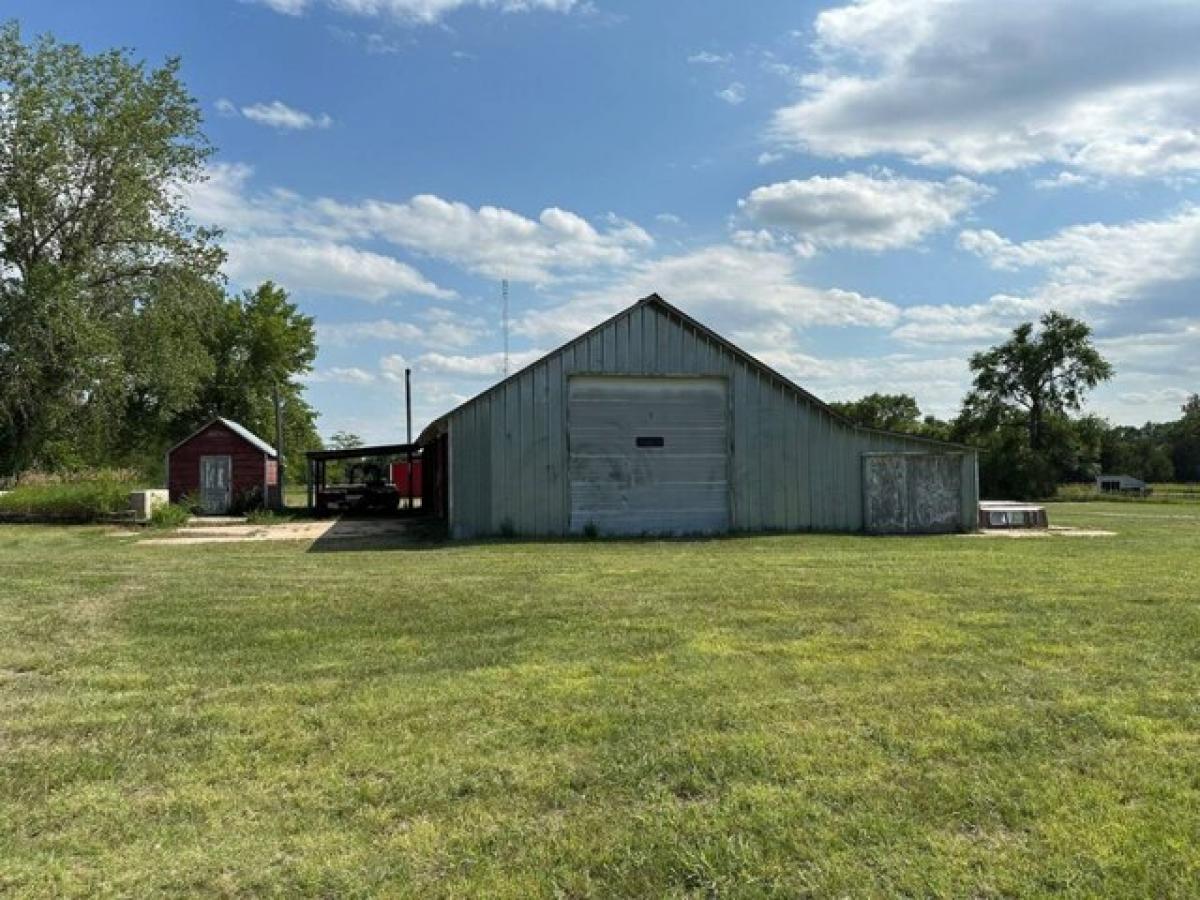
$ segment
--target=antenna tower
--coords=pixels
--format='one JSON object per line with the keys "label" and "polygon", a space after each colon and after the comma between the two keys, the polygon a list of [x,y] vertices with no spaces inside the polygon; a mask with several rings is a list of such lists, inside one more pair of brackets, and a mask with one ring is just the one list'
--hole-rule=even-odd
{"label": "antenna tower", "polygon": [[509,283],[507,279],[503,279],[501,284],[502,292],[502,318],[503,340],[503,371],[506,378],[509,374],[510,366],[509,339]]}

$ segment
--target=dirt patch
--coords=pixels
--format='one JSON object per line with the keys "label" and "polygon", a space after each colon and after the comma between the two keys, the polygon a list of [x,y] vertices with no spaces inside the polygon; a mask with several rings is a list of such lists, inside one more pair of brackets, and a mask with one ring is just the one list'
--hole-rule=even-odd
{"label": "dirt patch", "polygon": [[410,524],[405,521],[385,519],[368,519],[356,520],[335,519],[331,520],[291,522],[265,526],[248,525],[198,526],[184,528],[165,536],[146,539],[138,542],[139,546],[186,545],[277,541],[289,541],[403,539],[410,535]]}
{"label": "dirt patch", "polygon": [[1046,529],[984,529],[978,532],[964,535],[964,537],[983,538],[1007,538],[1016,539],[1066,537],[1104,537],[1115,536],[1117,532],[1095,529],[1084,529],[1065,526],[1051,526]]}

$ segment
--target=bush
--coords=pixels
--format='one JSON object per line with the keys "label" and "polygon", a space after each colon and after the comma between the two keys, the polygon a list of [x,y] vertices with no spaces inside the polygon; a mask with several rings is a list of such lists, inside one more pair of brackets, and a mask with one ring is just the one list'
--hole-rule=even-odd
{"label": "bush", "polygon": [[22,474],[11,491],[0,496],[0,511],[28,516],[91,521],[128,510],[128,494],[137,487],[136,473],[129,470],[109,469],[58,475],[31,472]]}
{"label": "bush", "polygon": [[152,510],[150,521],[151,526],[155,528],[170,529],[178,528],[186,524],[191,516],[191,511],[188,506],[182,503],[174,504],[160,504]]}
{"label": "bush", "polygon": [[256,487],[236,494],[232,497],[229,511],[230,515],[237,516],[247,515],[252,512],[265,510],[266,506],[261,488]]}

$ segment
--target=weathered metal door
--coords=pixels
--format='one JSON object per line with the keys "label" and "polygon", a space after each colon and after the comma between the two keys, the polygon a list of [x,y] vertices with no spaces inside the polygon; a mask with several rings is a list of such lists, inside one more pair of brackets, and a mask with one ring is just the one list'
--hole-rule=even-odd
{"label": "weathered metal door", "polygon": [[223,514],[229,511],[231,504],[231,457],[226,455],[219,456],[202,456],[200,460],[200,504],[203,511],[209,514]]}
{"label": "weathered metal door", "polygon": [[570,504],[570,530],[577,533],[594,526],[601,534],[713,533],[727,531],[730,525],[728,407],[726,382],[721,378],[670,377],[573,376],[568,389]]}
{"label": "weathered metal door", "polygon": [[864,522],[866,530],[875,533],[936,533],[960,530],[965,526],[962,517],[962,455],[954,453],[931,453],[897,452],[864,454]]}

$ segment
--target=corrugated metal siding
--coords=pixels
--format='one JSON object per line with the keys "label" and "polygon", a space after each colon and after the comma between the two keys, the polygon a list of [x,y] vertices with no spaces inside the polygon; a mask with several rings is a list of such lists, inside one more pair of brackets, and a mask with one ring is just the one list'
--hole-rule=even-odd
{"label": "corrugated metal siding", "polygon": [[[729,381],[732,410],[732,529],[737,530],[822,530],[855,531],[863,529],[862,453],[927,451],[938,446],[921,440],[852,428],[667,311],[648,304],[640,304],[449,415],[452,532],[458,538],[506,531],[532,535],[562,535],[568,533],[570,504],[566,412],[568,379],[575,374],[682,375],[723,377]],[[974,522],[978,496],[975,454],[962,452],[964,522]]]}

